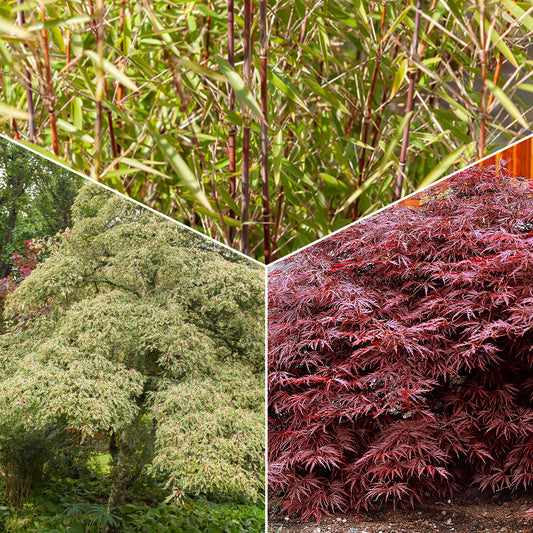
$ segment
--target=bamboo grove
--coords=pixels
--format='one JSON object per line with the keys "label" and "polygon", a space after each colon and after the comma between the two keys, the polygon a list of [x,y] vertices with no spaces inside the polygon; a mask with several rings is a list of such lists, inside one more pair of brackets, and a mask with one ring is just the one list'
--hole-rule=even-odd
{"label": "bamboo grove", "polygon": [[529,57],[533,6],[530,2],[467,0],[370,1],[242,0],[141,1],[119,0],[36,2],[9,0],[0,7],[0,111],[2,132],[55,156],[80,171],[266,263],[284,255],[530,132],[533,63]]}

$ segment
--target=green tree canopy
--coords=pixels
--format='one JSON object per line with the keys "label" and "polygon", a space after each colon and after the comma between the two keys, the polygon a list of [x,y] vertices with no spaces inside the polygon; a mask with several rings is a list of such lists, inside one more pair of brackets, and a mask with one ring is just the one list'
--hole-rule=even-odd
{"label": "green tree canopy", "polygon": [[[263,489],[264,410],[264,288],[263,271],[252,264],[229,260],[224,254],[198,245],[196,237],[186,230],[96,186],[87,184],[80,192],[73,209],[75,221],[72,230],[65,233],[47,258],[9,298],[5,309],[12,322],[8,333],[0,337],[0,364],[4,376],[0,383],[0,423],[35,429],[60,419],[89,437],[103,431],[116,436],[119,452],[109,504],[110,513],[121,503],[125,489],[133,475],[135,462],[147,443],[154,449],[151,469],[168,474],[169,485],[176,495],[185,492],[210,492],[243,493],[256,499]],[[149,423],[150,432],[141,430]]]}
{"label": "green tree canopy", "polygon": [[50,236],[69,227],[72,223],[70,209],[83,179],[69,171],[32,153],[28,150],[4,139],[0,139],[0,278],[7,276],[11,269],[10,257],[12,253],[21,253],[26,240]]}

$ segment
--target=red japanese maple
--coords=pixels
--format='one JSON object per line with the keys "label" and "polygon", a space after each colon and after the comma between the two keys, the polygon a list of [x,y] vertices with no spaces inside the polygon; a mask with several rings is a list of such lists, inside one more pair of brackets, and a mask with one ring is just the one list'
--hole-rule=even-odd
{"label": "red japanese maple", "polygon": [[388,502],[404,507],[449,493],[470,482],[484,490],[533,487],[533,200],[529,183],[494,167],[469,169],[447,180],[445,187],[434,188],[434,197],[419,207],[393,206],[320,242],[278,264],[269,277],[269,485],[272,492],[283,498],[283,510],[307,518],[335,511],[366,509]]}
{"label": "red japanese maple", "polygon": [[20,283],[31,274],[41,260],[44,252],[44,246],[35,243],[33,240],[26,240],[24,244],[24,249],[23,254],[15,254],[11,255],[12,269],[11,275],[5,278],[0,279],[0,311],[3,306],[5,299],[9,293],[13,292]]}

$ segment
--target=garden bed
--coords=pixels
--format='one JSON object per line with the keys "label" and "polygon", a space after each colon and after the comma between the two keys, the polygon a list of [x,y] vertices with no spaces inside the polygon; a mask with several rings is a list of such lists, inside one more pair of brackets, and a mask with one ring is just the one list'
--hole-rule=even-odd
{"label": "garden bed", "polygon": [[325,517],[319,522],[314,521],[304,522],[275,513],[275,504],[271,506],[271,512],[269,518],[269,533],[438,533],[533,533],[533,522],[528,522],[523,514],[531,505],[533,494],[517,496],[506,492],[497,493],[493,495],[479,493],[479,491],[467,490],[454,498],[429,504],[421,508],[409,510],[395,510],[391,508],[367,513],[360,513],[358,517],[351,513]]}

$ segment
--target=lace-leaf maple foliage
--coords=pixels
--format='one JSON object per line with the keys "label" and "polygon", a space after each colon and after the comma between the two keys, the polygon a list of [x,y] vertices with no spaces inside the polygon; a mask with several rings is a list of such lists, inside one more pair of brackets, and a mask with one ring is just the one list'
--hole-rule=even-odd
{"label": "lace-leaf maple foliage", "polygon": [[65,420],[69,427],[86,436],[114,433],[120,450],[109,501],[110,513],[119,506],[133,474],[135,458],[143,447],[141,424],[150,423],[154,457],[150,469],[168,474],[169,485],[174,494],[214,492],[262,499],[264,472],[264,270],[252,264],[190,232],[96,186],[86,184],[75,201],[73,229],[64,233],[47,257],[7,299],[6,313],[12,322],[9,333],[0,336],[0,424],[37,429],[57,420]]}
{"label": "lace-leaf maple foliage", "polygon": [[446,181],[442,187],[428,191],[419,207],[397,205],[340,232],[276,265],[269,278],[269,486],[272,494],[282,498],[284,512],[302,514],[305,518],[348,509],[369,509],[388,502],[409,507],[429,497],[448,495],[469,482],[484,490],[533,487],[533,198],[529,184],[495,168],[471,168]]}

